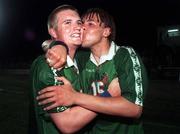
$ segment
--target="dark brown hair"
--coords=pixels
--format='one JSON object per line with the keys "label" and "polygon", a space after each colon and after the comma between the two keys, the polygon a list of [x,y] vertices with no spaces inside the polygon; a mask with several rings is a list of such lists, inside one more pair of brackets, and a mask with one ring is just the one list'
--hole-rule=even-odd
{"label": "dark brown hair", "polygon": [[89,19],[93,18],[95,14],[96,17],[97,15],[97,18],[100,23],[101,24],[99,25],[104,24],[105,27],[109,27],[111,29],[111,33],[109,37],[107,38],[111,41],[114,41],[115,39],[116,33],[116,29],[114,20],[112,16],[107,12],[103,9],[99,8],[90,8],[92,9],[88,9],[82,16],[82,18]]}

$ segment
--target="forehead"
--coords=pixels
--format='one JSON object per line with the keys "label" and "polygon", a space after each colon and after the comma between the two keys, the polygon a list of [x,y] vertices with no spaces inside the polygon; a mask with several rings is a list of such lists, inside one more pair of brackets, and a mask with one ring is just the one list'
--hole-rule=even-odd
{"label": "forehead", "polygon": [[57,13],[57,17],[60,19],[73,18],[81,19],[80,18],[79,14],[76,12],[76,11],[68,9],[67,10],[59,11],[61,12]]}

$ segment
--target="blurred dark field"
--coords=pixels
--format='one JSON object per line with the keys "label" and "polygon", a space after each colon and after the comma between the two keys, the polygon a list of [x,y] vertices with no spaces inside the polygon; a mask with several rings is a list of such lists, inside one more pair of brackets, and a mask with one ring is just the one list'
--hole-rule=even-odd
{"label": "blurred dark field", "polygon": [[[158,79],[150,79],[150,86],[146,98],[143,117],[145,134],[179,134],[180,130],[180,96],[180,82],[176,79],[167,80],[167,79],[162,80]],[[29,75],[28,70],[0,70],[0,134],[28,134],[28,123],[29,107],[28,91],[30,90],[29,81]]]}

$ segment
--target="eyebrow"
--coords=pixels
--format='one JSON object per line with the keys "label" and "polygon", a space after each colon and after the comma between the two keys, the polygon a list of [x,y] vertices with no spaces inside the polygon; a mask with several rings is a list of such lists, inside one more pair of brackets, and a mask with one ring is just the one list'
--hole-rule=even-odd
{"label": "eyebrow", "polygon": [[67,19],[62,22],[72,21],[72,19]]}
{"label": "eyebrow", "polygon": [[79,21],[78,19],[78,22],[82,22],[81,18]]}
{"label": "eyebrow", "polygon": [[[63,23],[66,22],[72,21],[72,19],[67,19],[63,21]],[[76,21],[81,22],[83,21],[80,19]]]}

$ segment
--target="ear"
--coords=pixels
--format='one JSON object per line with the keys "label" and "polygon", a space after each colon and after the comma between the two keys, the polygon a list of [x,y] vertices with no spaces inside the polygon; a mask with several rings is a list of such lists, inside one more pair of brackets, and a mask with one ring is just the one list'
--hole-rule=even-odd
{"label": "ear", "polygon": [[107,28],[104,28],[103,36],[107,38],[108,37],[109,37],[111,33],[111,29],[109,27],[105,27]]}
{"label": "ear", "polygon": [[56,31],[52,28],[48,29],[48,31],[52,38],[56,39],[57,37]]}

